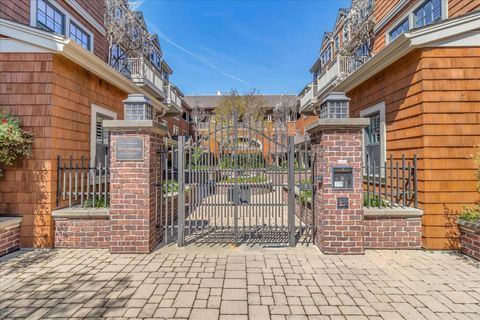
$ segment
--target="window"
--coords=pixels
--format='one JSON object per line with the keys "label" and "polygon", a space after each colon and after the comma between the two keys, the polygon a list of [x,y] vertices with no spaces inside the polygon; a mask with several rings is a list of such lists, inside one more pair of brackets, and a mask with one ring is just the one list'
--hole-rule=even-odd
{"label": "window", "polygon": [[365,144],[366,164],[372,164],[378,165],[381,163],[380,150],[380,113],[378,112],[369,116],[370,120],[369,126],[365,128]]}
{"label": "window", "polygon": [[349,37],[350,39],[349,30],[349,26],[348,24],[344,26],[343,31],[343,42],[346,43],[350,40]]}
{"label": "window", "polygon": [[338,51],[340,46],[339,41],[339,35],[337,35],[334,40],[335,51]]}
{"label": "window", "polygon": [[369,118],[370,124],[365,128],[363,133],[364,139],[364,163],[370,165],[374,164],[378,166],[382,164],[386,161],[386,136],[385,113],[385,103],[381,102],[360,112],[361,117]]}
{"label": "window", "polygon": [[150,60],[157,68],[161,68],[161,58],[160,54],[156,51],[153,51],[150,55]]}
{"label": "window", "polygon": [[390,31],[389,36],[389,40],[392,41],[400,35],[405,32],[409,30],[409,22],[408,18],[407,18],[392,30]]}
{"label": "window", "polygon": [[173,128],[173,136],[178,136],[179,134],[179,130],[178,126],[174,125]]}
{"label": "window", "polygon": [[442,19],[442,9],[441,0],[427,0],[416,10],[414,11],[414,15],[415,27],[420,27],[428,25]]}
{"label": "window", "polygon": [[64,14],[51,5],[50,3],[44,0],[37,0],[37,10],[36,14],[37,26],[47,30],[53,32],[65,35],[65,18]]}
{"label": "window", "polygon": [[314,69],[313,76],[313,81],[316,83],[320,73],[320,69],[316,69],[315,71]]}
{"label": "window", "polygon": [[110,141],[108,132],[103,126],[103,120],[109,120],[116,119],[118,115],[114,112],[100,107],[92,104],[91,123],[91,139],[90,154],[91,164],[100,163],[105,165],[105,156],[108,162],[110,147],[109,149]]}
{"label": "window", "polygon": [[69,37],[76,41],[78,43],[84,48],[88,50],[90,50],[90,35],[87,34],[84,30],[74,23],[70,21],[70,30]]}
{"label": "window", "polygon": [[331,59],[332,55],[332,48],[330,45],[321,55],[321,60],[322,66],[328,64],[328,63]]}

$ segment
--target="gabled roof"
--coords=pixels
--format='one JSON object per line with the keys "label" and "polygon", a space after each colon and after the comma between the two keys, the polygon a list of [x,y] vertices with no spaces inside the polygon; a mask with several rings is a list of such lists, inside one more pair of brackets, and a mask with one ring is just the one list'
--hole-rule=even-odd
{"label": "gabled roof", "polygon": [[351,9],[345,8],[340,8],[338,11],[337,17],[334,25],[333,30],[335,31],[337,27],[340,23],[342,19],[343,18],[347,16],[350,10]]}
{"label": "gabled roof", "polygon": [[320,51],[321,53],[324,46],[326,41],[330,41],[332,38],[332,32],[324,32],[324,37],[323,35],[322,43],[320,49]]}
{"label": "gabled roof", "polygon": [[158,35],[156,34],[151,34],[150,36],[152,40],[152,41],[154,44],[159,50],[161,55],[163,55],[163,51],[162,51]]}

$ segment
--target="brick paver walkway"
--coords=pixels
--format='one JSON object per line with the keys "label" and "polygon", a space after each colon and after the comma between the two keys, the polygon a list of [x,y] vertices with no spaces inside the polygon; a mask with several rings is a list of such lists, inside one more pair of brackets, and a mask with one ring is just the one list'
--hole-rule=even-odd
{"label": "brick paver walkway", "polygon": [[19,255],[0,259],[0,318],[26,318],[30,319],[69,318],[184,318],[207,320],[214,319],[447,319],[480,319],[480,271],[479,262],[454,253],[411,251],[369,251],[363,256],[325,256],[314,248],[274,248],[258,250],[247,248],[212,248],[193,247],[185,249],[165,248],[148,255],[113,255],[103,250],[62,250],[23,252]]}

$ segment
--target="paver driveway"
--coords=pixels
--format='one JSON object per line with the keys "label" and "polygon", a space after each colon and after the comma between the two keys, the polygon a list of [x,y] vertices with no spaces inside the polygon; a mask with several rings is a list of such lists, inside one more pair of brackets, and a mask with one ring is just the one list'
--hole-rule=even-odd
{"label": "paver driveway", "polygon": [[325,256],[314,248],[272,248],[268,249],[187,247],[182,249],[167,247],[148,255],[113,255],[103,250],[60,250],[23,252],[15,257],[0,258],[0,317],[38,319],[59,318],[185,318],[206,320],[215,319],[391,319],[480,319],[480,262],[453,253],[410,251],[369,251],[363,256]]}

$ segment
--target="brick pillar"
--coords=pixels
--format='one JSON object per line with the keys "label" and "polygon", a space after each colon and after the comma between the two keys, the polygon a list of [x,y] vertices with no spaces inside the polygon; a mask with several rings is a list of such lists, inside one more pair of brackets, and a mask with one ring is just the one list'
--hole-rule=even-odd
{"label": "brick pillar", "polygon": [[[349,118],[351,119],[320,119],[309,127],[308,131],[311,136],[312,150],[316,153],[315,176],[315,183],[319,183],[319,190],[316,199],[316,215],[318,223],[317,237],[316,241],[322,252],[332,254],[360,254],[364,253],[363,232],[363,177],[362,173],[363,151],[362,145],[363,141],[362,130],[368,123],[368,119],[358,118],[360,119]],[[351,171],[353,179],[351,187],[343,182],[333,182],[334,169],[345,176]]]}
{"label": "brick pillar", "polygon": [[162,138],[166,133],[166,128],[157,122],[150,120],[112,120],[104,121],[104,125],[111,133],[111,180],[110,219],[111,229],[110,252],[115,253],[150,253],[159,242],[161,237],[161,226],[157,225],[156,207],[157,203],[156,184],[159,180],[161,162],[158,152],[161,146]]}

